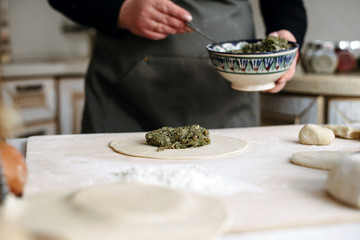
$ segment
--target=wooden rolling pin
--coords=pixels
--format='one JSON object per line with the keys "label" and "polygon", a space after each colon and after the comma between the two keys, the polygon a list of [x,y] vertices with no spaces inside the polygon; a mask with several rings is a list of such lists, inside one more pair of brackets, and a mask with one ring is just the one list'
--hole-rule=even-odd
{"label": "wooden rolling pin", "polygon": [[19,122],[16,113],[12,110],[8,108],[5,108],[0,105],[0,168],[1,166],[0,177],[3,178],[1,182],[3,185],[6,184],[6,186],[2,186],[3,190],[7,188],[11,191],[10,192],[17,196],[21,196],[23,192],[27,176],[27,169],[23,155],[14,147],[7,143],[6,144],[6,139],[9,133],[10,129],[17,127]]}
{"label": "wooden rolling pin", "polygon": [[23,192],[27,177],[27,169],[23,155],[14,147],[2,141],[0,144],[0,157],[3,176],[5,180],[4,182],[12,193],[17,196],[21,196]]}

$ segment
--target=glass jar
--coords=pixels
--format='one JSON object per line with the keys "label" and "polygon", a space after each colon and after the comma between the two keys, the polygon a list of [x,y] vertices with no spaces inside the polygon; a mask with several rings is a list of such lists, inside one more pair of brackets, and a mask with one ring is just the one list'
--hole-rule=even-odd
{"label": "glass jar", "polygon": [[355,57],[357,64],[356,64],[357,66],[356,67],[357,71],[360,71],[360,40],[355,40],[350,42],[350,50],[354,57]]}
{"label": "glass jar", "polygon": [[312,67],[311,66],[310,60],[313,55],[315,50],[317,47],[317,46],[322,44],[322,41],[320,40],[316,40],[312,41],[309,41],[304,47],[304,48],[301,59],[301,63],[303,68],[306,73],[312,73],[313,71]]}
{"label": "glass jar", "polygon": [[329,41],[323,41],[321,45],[320,43],[316,48],[310,60],[311,65],[312,69],[315,73],[327,74],[331,74],[335,72],[336,69],[338,64],[338,60],[337,56],[335,52],[335,45],[333,42]]}
{"label": "glass jar", "polygon": [[350,72],[354,70],[357,64],[356,63],[356,59],[351,50],[351,42],[349,41],[339,41],[337,44],[336,49],[336,53],[338,57],[338,65],[336,70],[339,72]]}

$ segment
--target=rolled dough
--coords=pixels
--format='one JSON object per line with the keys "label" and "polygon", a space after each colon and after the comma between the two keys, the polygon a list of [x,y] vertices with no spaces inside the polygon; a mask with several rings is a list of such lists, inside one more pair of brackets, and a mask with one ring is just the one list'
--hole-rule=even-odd
{"label": "rolled dough", "polygon": [[357,129],[349,126],[343,125],[325,125],[323,126],[333,131],[336,137],[338,137],[348,139],[360,139],[360,129]]}
{"label": "rolled dough", "polygon": [[147,144],[143,133],[136,133],[130,137],[128,136],[121,139],[115,140],[110,143],[110,147],[115,151],[119,153],[131,156],[142,157],[146,158],[169,159],[196,159],[213,158],[242,152],[247,147],[248,143],[245,141],[238,138],[226,136],[218,135],[210,135],[211,143],[205,146],[193,148],[179,149],[167,149],[160,152],[156,151],[158,148]]}
{"label": "rolled dough", "polygon": [[360,208],[360,152],[356,152],[352,154],[347,155],[340,159],[335,162],[332,168],[329,172],[327,184],[328,190],[333,197],[343,202],[355,207]]}
{"label": "rolled dough", "polygon": [[24,230],[8,221],[6,221],[0,218],[0,239],[5,240],[36,240],[28,233],[24,231]]}
{"label": "rolled dough", "polygon": [[113,240],[124,239],[141,240],[145,239],[154,240],[181,240],[185,239],[198,240],[212,239],[221,233],[228,225],[228,216],[226,208],[217,200],[183,191],[137,183],[118,183],[108,185],[94,186],[74,191],[67,191],[35,195],[22,200],[20,208],[18,203],[16,208],[22,210],[13,221],[17,224],[30,232],[34,232],[64,240],[77,240],[81,239],[94,240]]}
{"label": "rolled dough", "polygon": [[335,161],[346,155],[352,153],[349,151],[309,151],[305,152],[299,152],[295,153],[291,156],[290,160],[292,163],[306,167],[324,170],[330,170],[332,167]]}
{"label": "rolled dough", "polygon": [[313,124],[307,124],[300,130],[299,135],[299,142],[303,144],[312,145],[327,145],[331,144],[335,137],[333,131],[327,128],[323,127]]}

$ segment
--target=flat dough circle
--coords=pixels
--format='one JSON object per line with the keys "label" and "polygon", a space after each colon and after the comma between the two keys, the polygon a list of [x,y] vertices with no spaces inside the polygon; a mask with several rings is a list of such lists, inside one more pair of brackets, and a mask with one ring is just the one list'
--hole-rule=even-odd
{"label": "flat dough circle", "polygon": [[110,147],[115,151],[122,154],[138,157],[150,158],[163,159],[194,159],[211,158],[229,155],[242,152],[247,147],[248,143],[245,141],[238,138],[226,136],[218,135],[210,135],[211,144],[203,146],[194,148],[178,149],[166,149],[160,152],[156,151],[158,148],[147,144],[143,133],[137,133],[130,136],[128,136],[121,139],[115,140],[110,143]]}
{"label": "flat dough circle", "polygon": [[292,163],[306,167],[324,170],[330,170],[337,159],[339,159],[347,154],[348,154],[352,153],[349,151],[309,151],[305,152],[300,152],[296,153],[291,156],[290,160]]}
{"label": "flat dough circle", "polygon": [[81,239],[94,240],[102,239],[107,240],[129,239],[136,240],[148,239],[155,240],[212,239],[228,227],[228,214],[226,208],[216,199],[183,191],[137,183],[118,183],[107,185],[95,186],[75,191],[36,195],[26,199],[21,215],[17,217],[16,223],[30,231],[64,240],[77,240]]}

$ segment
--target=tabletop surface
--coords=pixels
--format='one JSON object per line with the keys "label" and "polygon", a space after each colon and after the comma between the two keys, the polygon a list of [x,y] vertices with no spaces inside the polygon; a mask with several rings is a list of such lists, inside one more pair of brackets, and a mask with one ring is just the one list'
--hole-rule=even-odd
{"label": "tabletop surface", "polygon": [[[171,169],[197,169],[210,176],[220,177],[229,181],[223,181],[230,192],[226,194],[215,191],[218,186],[214,185],[212,191],[208,191],[208,195],[219,199],[224,202],[232,216],[233,223],[224,239],[250,239],[265,236],[270,239],[287,239],[295,232],[298,236],[327,234],[329,230],[341,233],[345,231],[349,237],[359,235],[360,212],[356,209],[343,205],[332,198],[327,192],[326,187],[327,171],[307,168],[290,163],[289,159],[293,153],[304,151],[341,150],[356,151],[360,149],[360,141],[336,138],[332,144],[327,146],[315,146],[303,145],[298,142],[298,133],[303,125],[290,125],[286,126],[210,130],[212,134],[217,134],[239,138],[248,142],[248,147],[244,152],[219,158],[199,160],[171,160],[149,159],[122,155],[114,152],[108,145],[113,140],[130,136],[134,133],[61,135],[30,137],[27,142],[26,159],[29,170],[29,180],[25,190],[25,196],[41,192],[65,188],[71,186],[75,188],[85,186],[119,181],[119,173],[134,167],[155,168],[164,170]],[[239,187],[231,189],[231,185]],[[299,237],[290,239],[304,239]]]}

